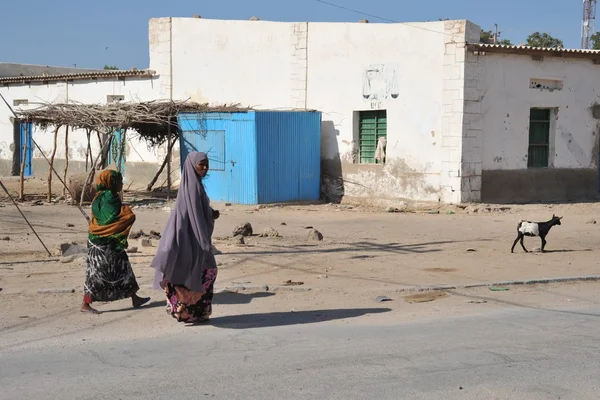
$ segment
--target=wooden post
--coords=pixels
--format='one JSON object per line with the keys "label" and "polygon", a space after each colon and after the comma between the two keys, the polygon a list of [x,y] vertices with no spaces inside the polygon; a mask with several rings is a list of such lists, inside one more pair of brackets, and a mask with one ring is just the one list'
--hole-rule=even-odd
{"label": "wooden post", "polygon": [[86,172],[88,172],[88,159],[91,163],[93,159],[91,148],[91,131],[90,129],[86,129],[87,142],[86,157]]}
{"label": "wooden post", "polygon": [[[69,147],[68,143],[69,135],[69,127],[67,124],[65,131],[65,165],[63,179],[64,182],[67,182],[67,177],[69,162]],[[66,188],[63,188],[63,196],[66,196]]]}
{"label": "wooden post", "polygon": [[25,139],[23,145],[23,149],[21,161],[20,178],[20,188],[19,197],[20,201],[24,201],[24,174],[28,148],[29,133],[28,130],[28,121],[25,121]]}
{"label": "wooden post", "polygon": [[[154,177],[147,187],[147,191],[151,191],[154,185],[160,176],[162,172],[167,164],[169,157],[165,156],[163,163]],[[175,138],[168,148],[168,152],[172,149],[177,141],[177,138]]]}
{"label": "wooden post", "polygon": [[60,125],[55,127],[54,135],[53,148],[50,159],[50,162],[48,174],[48,189],[47,202],[51,202],[52,194],[52,183],[53,173],[54,159],[56,154],[57,148],[57,140],[58,132],[60,128]]}

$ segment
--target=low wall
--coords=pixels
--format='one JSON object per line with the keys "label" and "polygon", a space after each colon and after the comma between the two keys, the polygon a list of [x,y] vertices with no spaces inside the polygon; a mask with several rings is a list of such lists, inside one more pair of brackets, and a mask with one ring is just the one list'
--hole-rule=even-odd
{"label": "low wall", "polygon": [[507,170],[483,170],[482,175],[482,203],[535,203],[584,201],[597,200],[599,191],[599,178],[597,169],[562,169],[551,168],[547,169]]}

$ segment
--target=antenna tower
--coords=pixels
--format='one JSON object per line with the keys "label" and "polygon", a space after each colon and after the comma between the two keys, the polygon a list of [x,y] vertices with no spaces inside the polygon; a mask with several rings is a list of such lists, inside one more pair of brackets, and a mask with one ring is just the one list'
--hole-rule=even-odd
{"label": "antenna tower", "polygon": [[589,49],[591,45],[591,38],[595,31],[596,10],[597,0],[583,0],[583,15],[582,20],[581,43],[581,49]]}

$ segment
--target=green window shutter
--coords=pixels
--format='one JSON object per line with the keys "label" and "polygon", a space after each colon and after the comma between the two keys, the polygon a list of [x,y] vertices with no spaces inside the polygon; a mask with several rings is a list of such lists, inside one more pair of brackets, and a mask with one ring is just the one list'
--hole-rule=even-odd
{"label": "green window shutter", "polygon": [[387,137],[387,119],[385,110],[378,110],[376,111],[365,111],[359,113],[359,147],[360,163],[374,164],[379,162],[375,158],[375,154],[379,137]]}
{"label": "green window shutter", "polygon": [[529,139],[528,156],[528,168],[547,168],[549,165],[550,119],[550,109],[531,109],[530,114]]}

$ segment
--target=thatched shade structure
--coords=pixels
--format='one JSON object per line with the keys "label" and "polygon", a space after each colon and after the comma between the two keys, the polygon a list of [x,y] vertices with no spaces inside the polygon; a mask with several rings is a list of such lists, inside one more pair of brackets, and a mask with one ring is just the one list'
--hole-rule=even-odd
{"label": "thatched shade structure", "polygon": [[[51,197],[51,187],[54,156],[56,152],[56,137],[60,127],[83,130],[87,132],[88,150],[86,157],[86,170],[88,155],[91,162],[93,159],[90,142],[91,132],[96,132],[100,143],[101,149],[94,162],[82,190],[84,194],[86,187],[90,182],[96,169],[105,164],[108,147],[114,131],[123,130],[124,134],[129,130],[133,130],[150,146],[159,146],[167,141],[167,155],[156,175],[147,187],[150,191],[166,164],[169,193],[171,188],[170,171],[170,155],[178,136],[177,114],[185,112],[200,113],[219,112],[249,111],[251,108],[243,108],[238,105],[231,105],[213,106],[187,101],[156,100],[144,102],[113,102],[105,104],[84,104],[72,102],[66,103],[40,103],[38,108],[15,111],[16,116],[20,119],[29,121],[43,129],[54,128],[54,147],[51,157],[48,184],[48,201]],[[66,180],[68,164],[68,144],[66,139],[66,149],[67,165],[64,172],[64,180]],[[22,161],[21,174],[21,198],[23,198],[23,169],[24,163]],[[124,153],[125,140],[121,141],[121,154]],[[117,165],[122,161],[120,156]],[[84,196],[80,200],[83,204]],[[35,142],[36,147],[41,151]]]}

